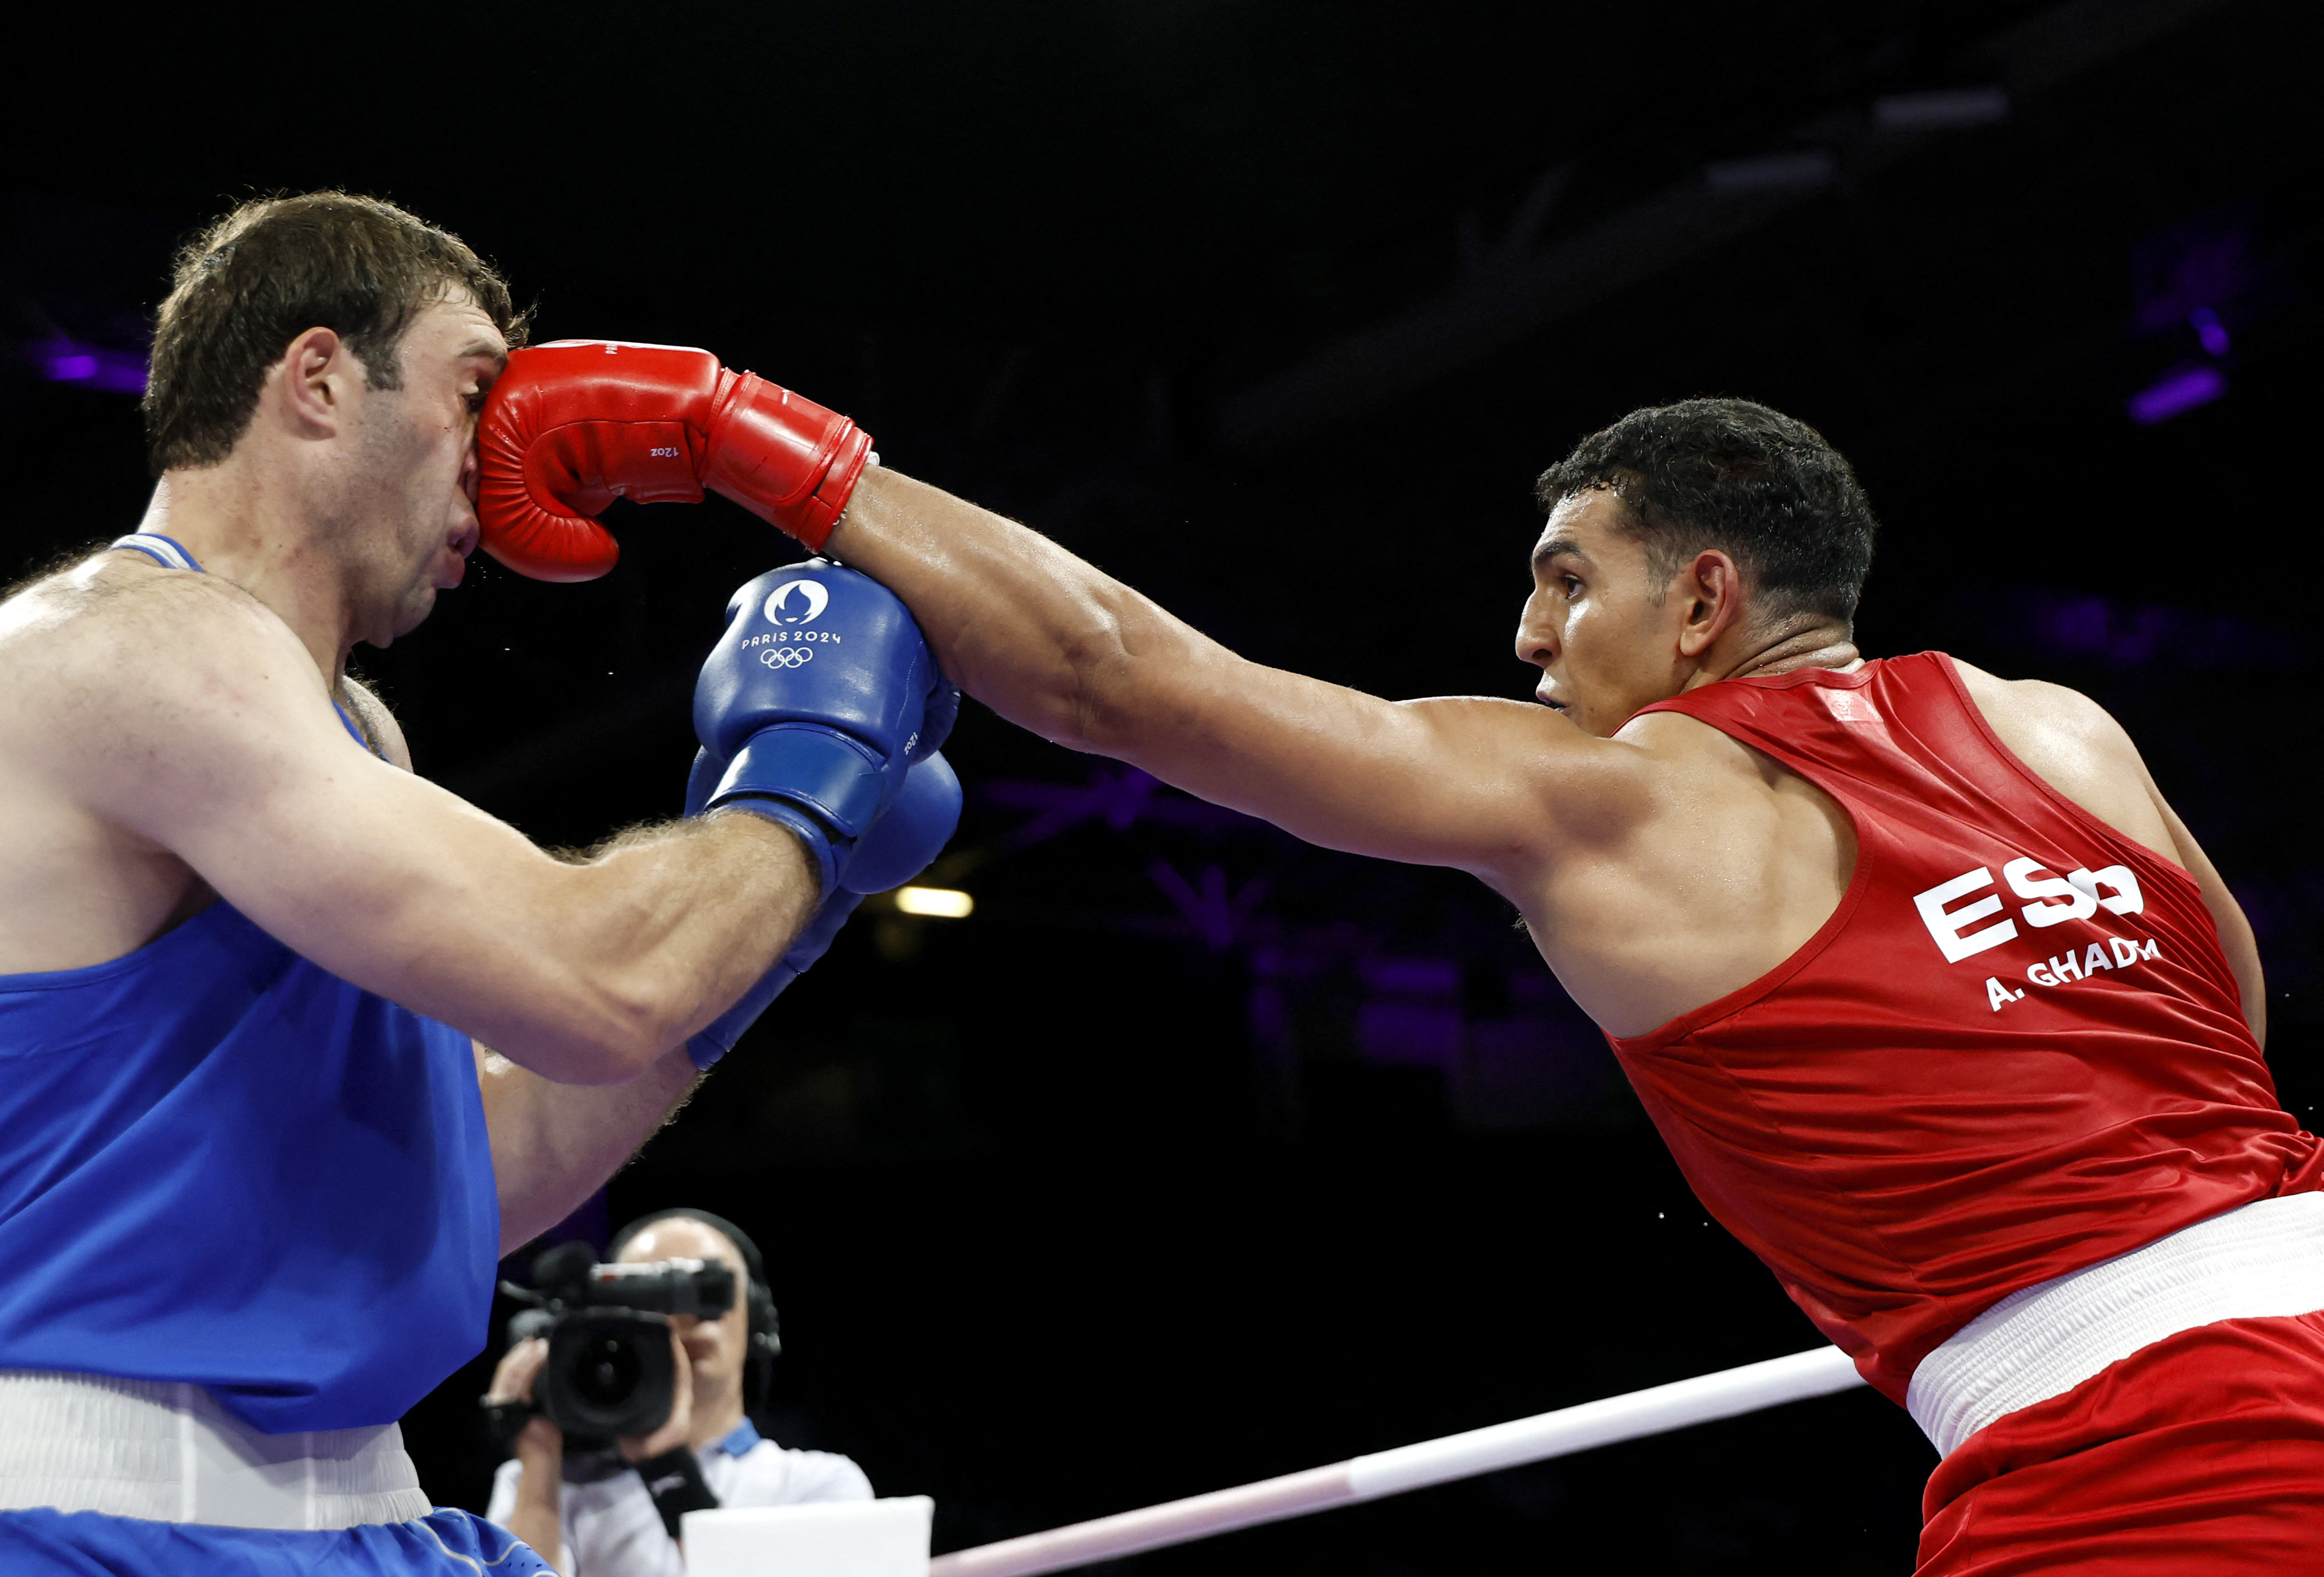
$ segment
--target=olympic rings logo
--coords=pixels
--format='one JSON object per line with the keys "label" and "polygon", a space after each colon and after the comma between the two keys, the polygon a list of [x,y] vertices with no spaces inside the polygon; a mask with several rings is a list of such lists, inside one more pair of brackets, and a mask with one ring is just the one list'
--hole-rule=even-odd
{"label": "olympic rings logo", "polygon": [[761,649],[760,659],[767,667],[788,669],[800,667],[812,659],[813,650],[803,647],[771,646]]}

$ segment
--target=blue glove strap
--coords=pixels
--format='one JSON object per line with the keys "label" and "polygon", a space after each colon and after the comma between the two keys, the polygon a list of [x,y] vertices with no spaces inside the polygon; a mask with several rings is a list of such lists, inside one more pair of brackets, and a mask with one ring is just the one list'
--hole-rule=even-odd
{"label": "blue glove strap", "polygon": [[706,1070],[724,1056],[783,991],[824,955],[861,900],[860,895],[841,892],[825,900],[792,943],[790,949],[725,1013],[687,1042],[689,1056],[697,1069]]}
{"label": "blue glove strap", "polygon": [[888,762],[868,746],[835,729],[808,722],[776,723],[752,734],[728,765],[709,801],[714,806],[734,795],[771,796],[796,803],[823,820],[841,842],[850,844],[873,823],[888,800],[890,774]]}
{"label": "blue glove strap", "polygon": [[837,886],[840,857],[828,827],[798,807],[780,799],[745,795],[715,802],[710,808],[746,811],[784,825],[798,835],[817,870],[818,892],[832,892]]}

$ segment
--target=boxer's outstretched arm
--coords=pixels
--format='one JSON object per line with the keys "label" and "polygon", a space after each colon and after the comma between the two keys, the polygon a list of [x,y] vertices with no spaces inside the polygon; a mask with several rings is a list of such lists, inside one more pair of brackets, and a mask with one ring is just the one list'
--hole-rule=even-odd
{"label": "boxer's outstretched arm", "polygon": [[240,589],[208,577],[152,575],[59,627],[49,645],[56,683],[42,687],[32,766],[110,825],[174,853],[247,917],[303,955],[355,984],[461,1028],[528,1068],[562,1083],[604,1084],[636,1078],[716,1017],[765,971],[801,926],[817,899],[816,877],[793,835],[757,816],[731,813],[620,840],[586,863],[562,862],[456,796],[365,753],[340,728],[313,661],[286,624]]}
{"label": "boxer's outstretched arm", "polygon": [[1063,743],[1130,761],[1206,798],[1261,815],[1311,842],[1399,860],[1465,868],[1515,895],[1572,836],[1620,837],[1624,822],[1652,805],[1656,786],[1641,746],[1594,739],[1547,707],[1475,697],[1394,703],[1245,661],[1030,530],[867,463],[869,438],[848,420],[694,350],[600,341],[514,351],[480,419],[480,519],[488,548],[530,574],[598,573],[613,562],[613,543],[590,516],[614,493],[642,500],[697,498],[706,486],[872,576],[903,595],[953,680],[1011,719]]}
{"label": "boxer's outstretched arm", "polygon": [[894,589],[911,608],[952,680],[1006,717],[1064,745],[1122,759],[1200,797],[1264,817],[1309,842],[1383,858],[1463,868],[1499,885],[1563,843],[1582,807],[1596,819],[1644,795],[1643,761],[1634,746],[1592,738],[1545,706],[1491,698],[1452,697],[1397,703],[1247,661],[1033,530],[888,470],[867,468],[828,544],[832,553]]}

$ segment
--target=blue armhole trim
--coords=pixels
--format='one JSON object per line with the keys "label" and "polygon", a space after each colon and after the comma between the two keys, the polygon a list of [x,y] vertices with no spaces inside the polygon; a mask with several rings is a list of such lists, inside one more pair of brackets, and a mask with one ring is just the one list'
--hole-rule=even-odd
{"label": "blue armhole trim", "polygon": [[160,533],[138,532],[118,538],[108,545],[108,550],[124,549],[144,553],[164,567],[203,574],[203,567],[184,547],[168,536]]}
{"label": "blue armhole trim", "polygon": [[[204,574],[202,567],[182,545],[161,533],[139,532],[120,537],[108,544],[108,550],[131,550],[147,554],[164,567]],[[383,752],[367,738],[343,706],[333,698],[332,706],[349,734],[365,752],[385,760]]]}
{"label": "blue armhole trim", "polygon": [[351,736],[367,753],[376,755],[382,754],[364,735],[346,710],[334,697],[332,705],[344,726]]}

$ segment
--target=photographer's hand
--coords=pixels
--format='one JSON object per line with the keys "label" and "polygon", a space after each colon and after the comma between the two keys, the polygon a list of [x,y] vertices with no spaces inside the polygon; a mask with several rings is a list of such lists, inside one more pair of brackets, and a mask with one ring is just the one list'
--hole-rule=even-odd
{"label": "photographer's hand", "polygon": [[691,1362],[675,1327],[669,1334],[675,1366],[674,1397],[669,1416],[658,1428],[646,1434],[622,1437],[617,1443],[625,1461],[635,1464],[689,1445],[691,1434],[693,1389]]}
{"label": "photographer's hand", "polygon": [[[547,1418],[537,1415],[529,1420],[512,1443],[521,1469],[515,1508],[509,1517],[508,1529],[552,1565],[562,1571],[561,1517],[562,1432]],[[534,1338],[512,1345],[498,1365],[484,1400],[488,1403],[532,1400],[535,1382],[547,1360],[548,1344],[545,1339]]]}

